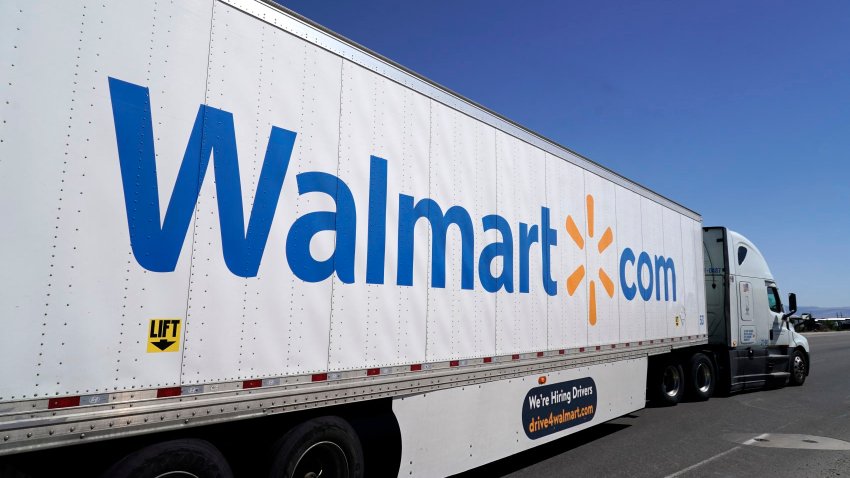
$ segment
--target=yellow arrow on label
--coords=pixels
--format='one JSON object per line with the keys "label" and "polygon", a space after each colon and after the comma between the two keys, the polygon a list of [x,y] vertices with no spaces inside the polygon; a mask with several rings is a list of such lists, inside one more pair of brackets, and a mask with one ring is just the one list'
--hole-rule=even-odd
{"label": "yellow arrow on label", "polygon": [[167,318],[165,319],[151,319],[149,329],[147,345],[147,353],[172,352],[179,351],[181,333],[180,335],[181,319]]}

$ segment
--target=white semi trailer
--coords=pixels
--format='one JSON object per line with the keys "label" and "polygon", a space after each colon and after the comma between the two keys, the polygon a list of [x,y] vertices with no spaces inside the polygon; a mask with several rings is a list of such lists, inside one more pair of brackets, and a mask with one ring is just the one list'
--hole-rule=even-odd
{"label": "white semi trailer", "polygon": [[5,75],[0,90],[0,262],[0,360],[0,473],[126,476],[373,476],[379,473],[436,477],[467,470],[643,408],[648,394],[673,405],[686,393],[706,400],[717,386],[732,390],[776,380],[801,384],[808,373],[808,344],[790,328],[773,279],[760,252],[743,237],[720,227],[703,229],[699,215],[274,4],[245,0],[187,0],[164,5],[156,2],[12,2],[0,3],[0,58]]}

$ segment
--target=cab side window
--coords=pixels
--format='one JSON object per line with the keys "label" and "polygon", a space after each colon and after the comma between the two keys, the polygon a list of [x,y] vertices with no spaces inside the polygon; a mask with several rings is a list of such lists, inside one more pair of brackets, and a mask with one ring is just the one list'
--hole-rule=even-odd
{"label": "cab side window", "polygon": [[777,313],[782,313],[783,311],[782,305],[780,300],[778,291],[776,287],[768,286],[767,288],[768,302],[770,310]]}

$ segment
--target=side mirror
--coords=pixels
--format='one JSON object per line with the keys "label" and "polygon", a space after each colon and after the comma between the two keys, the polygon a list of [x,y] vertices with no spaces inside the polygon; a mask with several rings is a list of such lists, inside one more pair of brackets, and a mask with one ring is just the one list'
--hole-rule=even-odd
{"label": "side mirror", "polygon": [[797,308],[796,293],[789,293],[788,301],[789,303],[789,312],[783,315],[783,320],[788,319],[792,315],[797,312]]}

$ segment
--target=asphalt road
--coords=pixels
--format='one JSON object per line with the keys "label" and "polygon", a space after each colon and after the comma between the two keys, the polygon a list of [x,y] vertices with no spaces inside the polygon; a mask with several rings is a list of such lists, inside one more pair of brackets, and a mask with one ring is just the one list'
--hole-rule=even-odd
{"label": "asphalt road", "polygon": [[733,477],[741,476],[818,477],[850,476],[850,332],[808,333],[812,353],[811,372],[804,386],[735,394],[729,397],[716,397],[702,403],[684,403],[668,408],[647,408],[523,453],[463,474],[464,478],[498,476],[516,478],[620,476],[637,477]]}

